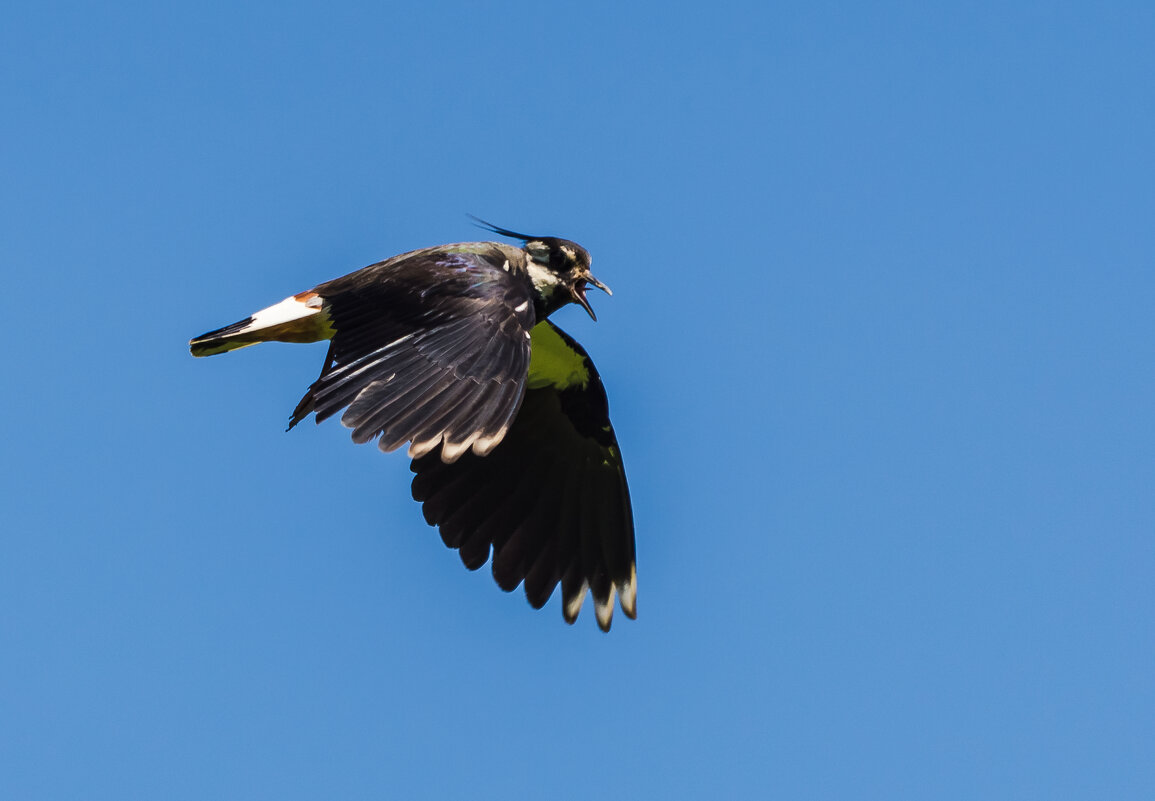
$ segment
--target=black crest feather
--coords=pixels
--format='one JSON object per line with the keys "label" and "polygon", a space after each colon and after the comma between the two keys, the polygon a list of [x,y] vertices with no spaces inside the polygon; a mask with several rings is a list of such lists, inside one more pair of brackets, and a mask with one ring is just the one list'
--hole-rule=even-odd
{"label": "black crest feather", "polygon": [[502,236],[520,240],[524,242],[534,239],[540,239],[541,237],[530,236],[497,226],[471,214],[466,215],[475,222],[479,227]]}

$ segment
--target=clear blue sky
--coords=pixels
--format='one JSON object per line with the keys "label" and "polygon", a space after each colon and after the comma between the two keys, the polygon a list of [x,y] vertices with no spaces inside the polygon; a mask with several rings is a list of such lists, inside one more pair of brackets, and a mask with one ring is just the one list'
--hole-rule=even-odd
{"label": "clear blue sky", "polygon": [[[0,247],[5,313],[0,559],[0,797],[11,799],[713,798],[1148,799],[1155,797],[1155,14],[1152,3],[580,3],[17,3],[6,4],[0,38]],[[336,422],[283,432],[290,410],[319,369],[325,346],[266,346],[203,361],[187,355],[188,337],[404,249],[481,237],[466,212],[518,230],[563,235],[584,244],[615,297],[596,296],[597,325],[571,307],[555,319],[588,347],[604,377],[631,481],[638,533],[640,617],[600,634],[588,606],[575,628],[564,625],[556,598],[540,613],[459,564],[409,498],[407,459],[354,445]]]}

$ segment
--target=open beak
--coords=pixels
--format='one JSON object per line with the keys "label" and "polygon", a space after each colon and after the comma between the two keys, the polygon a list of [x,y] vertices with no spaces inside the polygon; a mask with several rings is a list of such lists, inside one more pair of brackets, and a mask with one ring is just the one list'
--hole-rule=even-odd
{"label": "open beak", "polygon": [[592,285],[610,295],[612,295],[611,289],[588,273],[585,277],[577,281],[571,288],[571,293],[576,303],[582,306],[593,320],[597,320],[596,316],[586,297],[586,287],[587,283]]}
{"label": "open beak", "polygon": [[591,275],[587,275],[586,279],[588,283],[603,291],[608,295],[612,296],[612,292],[609,287],[595,278]]}

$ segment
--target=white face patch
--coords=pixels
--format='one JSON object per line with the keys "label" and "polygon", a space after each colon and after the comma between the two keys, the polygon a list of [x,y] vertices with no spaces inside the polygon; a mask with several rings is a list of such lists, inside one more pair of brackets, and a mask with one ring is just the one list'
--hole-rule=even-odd
{"label": "white face patch", "polygon": [[551,270],[530,259],[527,263],[527,271],[538,293],[547,301],[556,293],[561,283],[559,276]]}
{"label": "white face patch", "polygon": [[519,313],[524,312],[528,307],[528,301],[524,301],[515,307],[515,311]]}
{"label": "white face patch", "polygon": [[545,261],[549,261],[550,252],[548,246],[543,242],[536,240],[525,243],[525,250],[532,258],[536,258]]}

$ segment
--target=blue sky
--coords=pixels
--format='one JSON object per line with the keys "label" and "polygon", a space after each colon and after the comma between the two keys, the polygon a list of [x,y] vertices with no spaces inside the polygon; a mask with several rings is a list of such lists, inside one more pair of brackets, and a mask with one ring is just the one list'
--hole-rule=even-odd
{"label": "blue sky", "polygon": [[[1155,426],[1155,271],[1155,11],[1149,3],[786,4],[452,3],[12,3],[0,35],[0,259],[7,291],[0,570],[0,797],[18,799],[779,797],[783,798],[1146,799],[1155,796]],[[575,627],[564,626],[556,597],[541,613],[462,567],[409,499],[407,459],[352,445],[338,424],[282,429],[323,358],[324,346],[266,346],[203,361],[187,355],[188,338],[336,276],[406,249],[479,237],[466,212],[517,230],[563,235],[584,244],[615,297],[596,296],[597,325],[572,308],[554,318],[588,348],[605,380],[633,491],[639,550],[639,617],[601,635],[588,607]]]}

